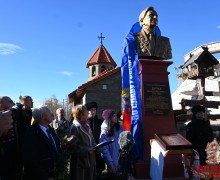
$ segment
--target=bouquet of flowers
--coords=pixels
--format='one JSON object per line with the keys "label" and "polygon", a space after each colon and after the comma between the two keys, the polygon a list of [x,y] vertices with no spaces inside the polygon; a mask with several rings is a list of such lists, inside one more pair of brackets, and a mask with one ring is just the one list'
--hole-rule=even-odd
{"label": "bouquet of flowers", "polygon": [[218,176],[218,172],[211,169],[210,169],[213,164],[215,169],[220,163],[220,146],[218,142],[215,137],[215,139],[213,141],[208,143],[205,150],[207,155],[207,159],[206,161],[207,165],[206,165],[207,167],[203,169],[201,165],[201,169],[199,168],[191,169],[193,174],[194,175],[196,176],[205,179],[209,179],[213,177],[211,176]]}
{"label": "bouquet of flowers", "polygon": [[70,179],[69,175],[69,171],[70,155],[79,149],[79,146],[77,145],[78,141],[78,138],[72,135],[73,136],[70,136],[66,135],[65,130],[65,128],[61,126],[59,126],[55,131],[60,141],[62,151],[56,164],[55,171],[55,175],[56,179],[62,180],[66,180]]}
{"label": "bouquet of flowers", "polygon": [[220,147],[216,139],[213,140],[213,141],[207,144],[206,150],[205,150],[207,154],[207,158],[206,163],[209,164],[220,164]]}

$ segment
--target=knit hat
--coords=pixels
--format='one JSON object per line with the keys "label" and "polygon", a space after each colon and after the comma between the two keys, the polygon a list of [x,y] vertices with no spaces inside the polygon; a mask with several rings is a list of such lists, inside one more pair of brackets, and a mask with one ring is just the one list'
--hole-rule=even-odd
{"label": "knit hat", "polygon": [[198,105],[194,106],[191,110],[193,114],[195,114],[201,111],[204,112],[205,112],[205,107],[201,105]]}
{"label": "knit hat", "polygon": [[98,107],[96,102],[89,102],[84,105],[86,106],[88,111],[93,108],[96,108],[97,110]]}
{"label": "knit hat", "polygon": [[114,111],[110,109],[107,109],[103,111],[102,115],[103,119],[108,120],[109,120],[109,118],[114,112]]}
{"label": "knit hat", "polygon": [[119,140],[118,142],[121,150],[125,150],[130,151],[132,149],[134,141],[133,143],[133,137],[130,131],[124,131],[122,132],[121,132],[119,136]]}

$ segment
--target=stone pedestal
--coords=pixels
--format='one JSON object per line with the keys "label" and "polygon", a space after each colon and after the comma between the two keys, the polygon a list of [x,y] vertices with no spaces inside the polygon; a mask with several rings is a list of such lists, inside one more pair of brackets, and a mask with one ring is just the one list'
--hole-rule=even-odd
{"label": "stone pedestal", "polygon": [[[156,133],[158,134],[175,133],[177,132],[175,124],[174,114],[173,111],[170,90],[169,81],[168,77],[169,73],[167,70],[168,66],[174,62],[169,61],[153,60],[139,59],[140,65],[140,76],[142,83],[141,93],[142,97],[142,107],[143,105],[142,114],[142,119],[144,138],[144,160],[137,163],[136,168],[136,172],[137,178],[150,178],[150,156],[151,150],[150,143],[150,139],[154,139],[154,134]],[[167,164],[169,165],[174,164],[176,173],[178,170],[176,164],[176,159],[171,159]],[[166,172],[171,176],[169,170],[164,169],[164,173]],[[163,175],[166,177],[166,174]]]}

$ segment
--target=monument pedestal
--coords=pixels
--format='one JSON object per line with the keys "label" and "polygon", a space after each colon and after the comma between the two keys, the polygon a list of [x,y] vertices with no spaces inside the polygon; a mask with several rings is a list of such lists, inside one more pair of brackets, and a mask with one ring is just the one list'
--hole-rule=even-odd
{"label": "monument pedestal", "polygon": [[[142,98],[142,122],[144,138],[144,159],[138,162],[136,166],[136,178],[150,178],[150,162],[151,152],[150,139],[154,139],[154,133],[160,134],[173,133],[177,133],[172,105],[170,90],[169,81],[168,77],[169,73],[166,69],[174,62],[168,61],[155,60],[145,59],[139,59],[140,65],[140,76],[142,84],[141,92]],[[176,177],[178,170],[181,164],[181,159],[177,158],[178,159],[169,159],[167,156],[166,160],[170,170],[164,169],[164,177],[168,176],[172,177],[172,172],[173,170],[171,166],[174,166],[175,172],[174,178]],[[183,176],[183,171],[182,173],[180,176]]]}
{"label": "monument pedestal", "polygon": [[[184,149],[175,149],[175,148],[168,150],[161,144],[161,142],[156,139],[152,139],[151,142],[151,159],[150,172],[151,178],[156,180],[158,179],[162,180],[163,178],[163,174],[166,174],[167,177],[179,177],[179,175],[176,169],[180,169],[183,173],[184,170],[182,164],[178,164],[179,166],[180,167],[176,166],[174,167],[176,168],[172,168],[172,163],[176,164],[175,163],[176,159],[175,155],[180,155],[181,158],[183,153],[187,158],[188,158],[190,165],[185,167],[187,168],[192,166],[194,162],[194,149],[193,151],[192,147],[187,149],[183,148]],[[192,179],[192,173],[189,172],[191,172],[189,168],[188,170],[190,179],[191,177]],[[169,157],[169,161],[167,164],[166,160],[168,156]],[[173,157],[173,160],[174,162],[171,161],[171,157]],[[167,173],[167,170],[169,170],[172,169],[172,171],[168,171]],[[167,174],[170,173],[172,174]]]}

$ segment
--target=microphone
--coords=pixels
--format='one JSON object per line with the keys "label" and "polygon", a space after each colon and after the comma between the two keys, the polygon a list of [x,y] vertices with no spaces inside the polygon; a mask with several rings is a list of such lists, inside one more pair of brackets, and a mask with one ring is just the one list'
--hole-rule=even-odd
{"label": "microphone", "polygon": [[121,132],[119,136],[119,140],[118,142],[121,150],[124,151],[130,151],[132,149],[134,142],[133,137],[130,131],[125,131]]}

